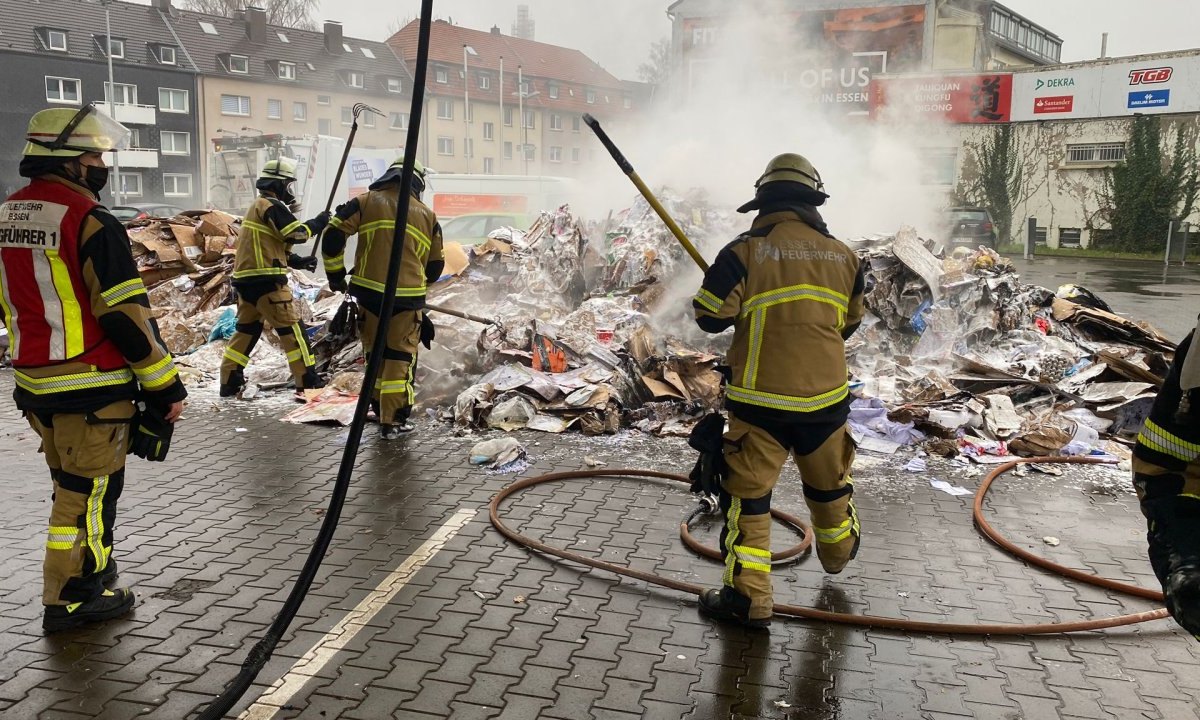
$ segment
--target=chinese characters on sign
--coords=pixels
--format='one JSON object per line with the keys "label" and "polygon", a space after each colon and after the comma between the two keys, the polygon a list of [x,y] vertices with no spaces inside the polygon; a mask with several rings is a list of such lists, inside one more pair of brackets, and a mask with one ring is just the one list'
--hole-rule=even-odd
{"label": "chinese characters on sign", "polygon": [[876,78],[872,85],[871,110],[872,117],[886,117],[900,119],[935,119],[954,123],[979,124],[1008,122],[1011,114],[1012,96],[1012,76],[1008,74],[986,74],[980,75],[937,76],[914,78]]}

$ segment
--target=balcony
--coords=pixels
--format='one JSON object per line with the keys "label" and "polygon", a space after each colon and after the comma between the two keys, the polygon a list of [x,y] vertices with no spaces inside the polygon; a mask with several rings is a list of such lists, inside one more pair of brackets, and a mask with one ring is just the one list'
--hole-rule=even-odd
{"label": "balcony", "polygon": [[99,108],[122,124],[131,125],[156,125],[157,106],[149,105],[139,105],[119,103],[113,104],[105,102],[96,104]]}
{"label": "balcony", "polygon": [[[121,170],[134,169],[159,168],[159,151],[154,149],[132,148],[120,151],[116,160]],[[105,163],[111,167],[114,163],[113,153],[105,153],[103,156]]]}

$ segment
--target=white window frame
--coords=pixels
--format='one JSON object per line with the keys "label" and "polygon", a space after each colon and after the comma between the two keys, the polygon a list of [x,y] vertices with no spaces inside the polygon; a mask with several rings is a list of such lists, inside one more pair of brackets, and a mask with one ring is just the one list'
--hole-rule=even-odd
{"label": "white window frame", "polygon": [[[105,39],[107,47],[108,56],[114,59],[125,59],[125,41],[122,39],[105,36]],[[119,47],[119,53],[115,53],[113,50],[113,44],[116,43]]]}
{"label": "white window frame", "polygon": [[[159,87],[159,110],[163,112],[185,114],[190,112],[190,93],[187,89],[182,89]],[[175,93],[180,93],[183,100],[183,105],[182,109],[174,107],[172,102],[170,107],[163,105],[164,90],[168,93],[167,97],[173,101],[176,96]]]}
{"label": "white window frame", "polygon": [[550,84],[548,90],[548,94],[550,99],[559,99],[559,86],[556,84]]}
{"label": "white window frame", "polygon": [[[45,76],[46,94],[46,100],[50,103],[59,104],[80,105],[82,92],[81,81],[75,78],[70,78],[55,76]],[[74,83],[75,95],[76,96],[74,100],[67,99],[65,91],[66,83]],[[57,81],[59,98],[51,97],[50,81]]]}
{"label": "white window frame", "polygon": [[1104,164],[1117,164],[1124,161],[1127,150],[1126,142],[1107,142],[1105,143],[1092,143],[1068,144],[1064,162],[1064,166],[1084,166]]}
{"label": "white window frame", "polygon": [[331,100],[331,96],[327,95],[317,95],[317,106],[331,106],[332,102]]}
{"label": "white window frame", "polygon": [[[407,115],[406,113],[398,112],[391,112],[389,115],[389,129],[394,130],[404,130],[408,127]],[[396,123],[398,119],[400,123]]]}
{"label": "white window frame", "polygon": [[359,47],[360,51],[363,55],[363,56],[373,60],[377,59],[376,56],[372,50],[366,47]]}
{"label": "white window frame", "polygon": [[[228,56],[229,73],[247,75],[249,71],[249,57],[242,55],[232,54]],[[237,69],[240,63],[241,69]]]}
{"label": "white window frame", "polygon": [[[318,135],[332,135],[332,123],[330,119],[326,118],[318,118]],[[322,131],[322,127],[324,124],[324,131]]]}
{"label": "white window frame", "polygon": [[[46,41],[47,49],[59,52],[68,52],[68,32],[61,30],[47,29],[46,34]],[[57,46],[53,41],[56,36],[61,37],[62,41],[61,46]]]}
{"label": "white window frame", "polygon": [[160,46],[158,49],[158,57],[160,64],[176,66],[177,62],[176,48],[172,46]]}
{"label": "white window frame", "polygon": [[561,163],[563,155],[561,146],[550,146],[548,153],[548,162],[555,163]]}
{"label": "white window frame", "polygon": [[439,98],[437,101],[437,106],[436,113],[437,119],[446,120],[454,120],[454,104],[452,100]]}
{"label": "white window frame", "polygon": [[561,132],[563,129],[562,115],[555,113],[551,113],[550,118],[550,131],[557,131]]}
{"label": "white window frame", "polygon": [[435,82],[439,84],[448,84],[448,71],[442,68],[437,68],[439,69],[435,69]]}
{"label": "white window frame", "polygon": [[198,23],[201,29],[205,34],[214,35],[219,35],[218,31],[216,30],[215,25],[209,22],[203,20],[199,20]]}
{"label": "white window frame", "polygon": [[514,156],[514,144],[510,141],[504,141],[502,149],[502,158],[508,160],[512,160]]}
{"label": "white window frame", "polygon": [[577,163],[581,162],[582,155],[581,148],[573,147],[571,150],[571,163]]}
{"label": "white window frame", "polygon": [[[185,131],[164,131],[160,131],[160,152],[164,155],[177,155],[186,156],[191,154],[191,150],[190,133]],[[171,149],[168,149],[165,141],[168,137],[172,137]],[[183,140],[183,150],[179,149],[177,141],[181,136]]]}
{"label": "white window frame", "polygon": [[494,174],[494,159],[490,157],[485,157],[483,160],[483,170],[484,174]]}
{"label": "white window frame", "polygon": [[277,74],[280,79],[290,81],[296,81],[296,65],[293,63],[280,61],[277,66]]}
{"label": "white window frame", "polygon": [[465,138],[464,142],[465,154],[465,158],[474,158],[474,142],[473,138]]}
{"label": "white window frame", "polygon": [[586,92],[586,100],[587,104],[596,104],[597,95],[596,91],[589,88]]}
{"label": "white window frame", "polygon": [[632,98],[629,96],[623,96],[623,105],[624,109],[632,109]]}
{"label": "white window frame", "polygon": [[[225,94],[221,94],[220,98],[221,108],[220,114],[233,117],[250,117],[252,110],[251,98],[247,96]],[[226,98],[232,98],[236,100],[238,105],[238,112],[226,112],[225,105]],[[246,110],[242,113],[241,109],[243,105],[242,101],[243,99]]]}
{"label": "white window frame", "polygon": [[482,130],[484,141],[493,141],[495,138],[495,127],[493,122],[484,122]]}
{"label": "white window frame", "polygon": [[491,90],[491,76],[484,74],[478,74],[478,89],[483,90]]}
{"label": "white window frame", "polygon": [[[190,197],[192,194],[192,175],[183,173],[163,173],[163,191],[164,197]],[[178,187],[179,180],[186,177],[187,192],[179,192]],[[172,180],[176,190],[173,192],[168,189],[168,179]]]}
{"label": "white window frame", "polygon": [[524,112],[522,129],[536,130],[536,113],[532,110],[525,110]]}
{"label": "white window frame", "polygon": [[363,89],[365,86],[365,74],[358,71],[347,71],[345,78],[347,86],[356,89]]}
{"label": "white window frame", "polygon": [[388,77],[385,84],[386,90],[390,93],[398,94],[402,93],[402,82],[400,78]]}
{"label": "white window frame", "polygon": [[439,156],[452,157],[454,156],[454,137],[440,136],[437,139],[437,153]]}
{"label": "white window frame", "polygon": [[[138,89],[135,84],[123,83],[116,83],[114,88],[108,81],[104,81],[103,86],[105,102],[115,105],[138,105]],[[127,89],[132,88],[131,101],[126,103],[124,100],[118,102],[115,97],[117,89],[121,89],[121,96],[130,97]]]}
{"label": "white window frame", "polygon": [[362,119],[363,121],[363,126],[367,128],[376,128],[376,118],[373,112],[368,111],[363,113]]}
{"label": "white window frame", "polygon": [[286,44],[290,44],[290,40],[288,36],[282,31],[276,31],[276,35],[281,42]]}
{"label": "white window frame", "polygon": [[[283,101],[280,99],[275,99],[269,98],[267,101],[267,119],[278,120],[282,120],[282,115]],[[272,115],[272,110],[273,106],[277,111]]]}
{"label": "white window frame", "polygon": [[293,103],[293,112],[292,117],[293,121],[303,122],[307,122],[307,102],[295,101]]}
{"label": "white window frame", "polygon": [[581,120],[581,116],[575,115],[572,119],[572,131],[576,133],[580,133],[582,124]]}
{"label": "white window frame", "polygon": [[[143,193],[142,173],[138,172],[129,172],[123,171],[119,173],[118,182],[123,197],[141,197]],[[136,190],[129,189],[126,185],[126,180],[136,178]]]}
{"label": "white window frame", "polygon": [[515,120],[515,109],[510,106],[504,109],[504,116],[502,120],[504,127],[513,127]]}
{"label": "white window frame", "polygon": [[354,120],[353,113],[353,108],[349,107],[341,107],[341,119],[340,121],[342,126],[348,127],[352,125]]}

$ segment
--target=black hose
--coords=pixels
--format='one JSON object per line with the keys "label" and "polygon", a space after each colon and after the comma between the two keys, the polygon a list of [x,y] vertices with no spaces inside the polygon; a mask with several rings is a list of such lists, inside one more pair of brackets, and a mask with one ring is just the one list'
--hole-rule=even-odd
{"label": "black hose", "polygon": [[349,487],[375,383],[380,374],[385,355],[388,324],[394,312],[395,294],[407,230],[413,175],[419,139],[432,19],[433,0],[422,0],[418,48],[409,126],[405,149],[400,198],[382,305],[379,317],[379,329],[375,337],[332,496],[322,526],[306,561],[282,609],[264,636],[249,652],[239,672],[216,699],[200,713],[199,720],[220,720],[238,702],[270,658],[303,602],[334,536]]}

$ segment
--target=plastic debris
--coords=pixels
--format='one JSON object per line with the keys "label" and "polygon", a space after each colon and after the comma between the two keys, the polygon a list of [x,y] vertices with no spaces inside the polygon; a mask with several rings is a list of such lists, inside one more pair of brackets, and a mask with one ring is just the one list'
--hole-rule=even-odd
{"label": "plastic debris", "polygon": [[959,486],[955,486],[945,481],[937,479],[930,480],[931,487],[954,496],[974,495],[974,491]]}
{"label": "plastic debris", "polygon": [[513,437],[500,437],[480,442],[472,447],[469,454],[470,464],[475,465],[485,465],[494,470],[510,464],[525,457],[526,451],[523,445]]}

